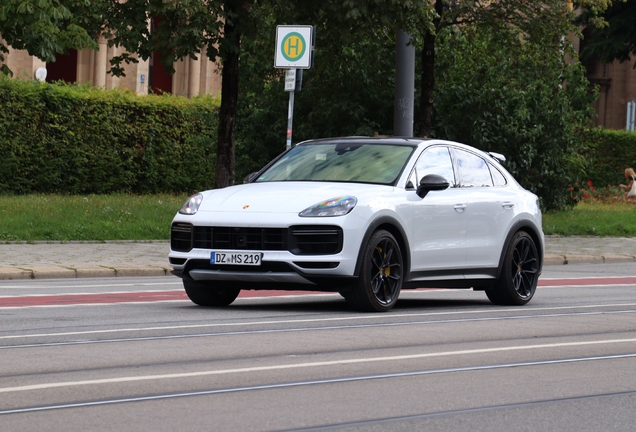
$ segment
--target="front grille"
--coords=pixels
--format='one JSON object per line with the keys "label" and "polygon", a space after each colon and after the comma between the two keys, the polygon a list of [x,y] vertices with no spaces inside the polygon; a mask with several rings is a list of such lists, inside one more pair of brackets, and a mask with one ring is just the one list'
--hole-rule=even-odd
{"label": "front grille", "polygon": [[287,230],[283,228],[250,228],[228,227],[200,227],[198,226],[194,228],[194,239],[193,244],[194,248],[221,250],[287,250],[287,245],[286,236]]}
{"label": "front grille", "polygon": [[171,234],[171,249],[175,251],[187,252],[194,248],[214,250],[251,250],[274,251],[287,250],[296,255],[323,255],[339,253],[342,249],[343,239],[342,228],[335,226],[293,226],[289,228],[261,228],[193,226],[185,223],[173,223]]}

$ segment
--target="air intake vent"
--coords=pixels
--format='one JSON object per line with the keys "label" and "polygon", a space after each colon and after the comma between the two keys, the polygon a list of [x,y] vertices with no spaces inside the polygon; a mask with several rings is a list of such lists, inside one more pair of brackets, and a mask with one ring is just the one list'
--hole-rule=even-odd
{"label": "air intake vent", "polygon": [[291,235],[290,246],[290,251],[296,255],[320,255],[337,254],[342,250],[343,238],[342,228],[334,226],[295,226],[290,228]]}
{"label": "air intake vent", "polygon": [[183,252],[187,252],[191,250],[193,246],[193,240],[192,236],[193,232],[193,227],[191,224],[181,223],[173,223],[171,230],[171,250],[176,251]]}

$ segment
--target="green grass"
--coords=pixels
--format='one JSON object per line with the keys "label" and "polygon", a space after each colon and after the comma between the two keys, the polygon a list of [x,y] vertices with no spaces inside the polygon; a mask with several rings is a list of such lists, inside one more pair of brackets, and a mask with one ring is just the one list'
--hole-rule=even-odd
{"label": "green grass", "polygon": [[150,195],[140,196],[125,194],[113,194],[111,195],[84,195],[78,196],[44,195],[0,196],[0,242],[15,241],[93,241],[116,240],[169,240],[171,220],[187,198],[187,195]]}
{"label": "green grass", "polygon": [[576,235],[610,236],[621,237],[636,237],[636,203],[628,203],[622,200],[614,202],[590,200],[578,203],[573,209],[559,212],[548,212],[543,214],[543,227],[545,235],[563,235],[567,236]]}
{"label": "green grass", "polygon": [[[112,194],[108,195],[86,195],[78,196],[44,195],[0,196],[0,242],[67,241],[147,240],[168,240],[170,233],[170,223],[175,214],[187,198],[187,195],[146,195]],[[571,210],[543,213],[543,226],[545,234],[616,236],[636,237],[636,203],[588,200],[580,203]]]}

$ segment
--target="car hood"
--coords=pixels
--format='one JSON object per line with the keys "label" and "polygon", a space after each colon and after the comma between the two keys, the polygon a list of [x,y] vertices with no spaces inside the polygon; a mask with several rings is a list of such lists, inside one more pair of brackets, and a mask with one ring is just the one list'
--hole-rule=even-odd
{"label": "car hood", "polygon": [[265,183],[253,183],[202,192],[204,198],[198,212],[240,212],[275,213],[298,213],[307,208],[322,201],[346,195],[355,197],[360,201],[367,197],[377,196],[382,189],[393,190],[391,186],[344,183],[304,182],[269,182]]}

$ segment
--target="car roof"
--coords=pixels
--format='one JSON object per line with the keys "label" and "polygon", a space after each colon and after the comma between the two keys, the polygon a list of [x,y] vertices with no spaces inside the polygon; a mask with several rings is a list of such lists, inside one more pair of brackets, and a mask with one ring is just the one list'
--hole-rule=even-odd
{"label": "car roof", "polygon": [[375,143],[392,145],[417,146],[424,143],[434,145],[438,144],[445,145],[450,145],[466,149],[477,152],[483,156],[487,157],[491,161],[500,164],[506,160],[505,156],[498,153],[487,152],[469,145],[452,141],[434,138],[421,138],[407,137],[385,136],[372,137],[366,136],[349,136],[347,137],[339,137],[315,139],[303,141],[296,144],[297,145],[327,144],[338,144],[343,145],[360,143],[371,144]]}
{"label": "car roof", "polygon": [[326,144],[326,143],[345,144],[367,143],[371,143],[395,145],[416,146],[426,141],[434,141],[436,140],[425,138],[395,137],[382,137],[348,136],[350,137],[326,138],[309,140],[298,143],[297,145]]}

